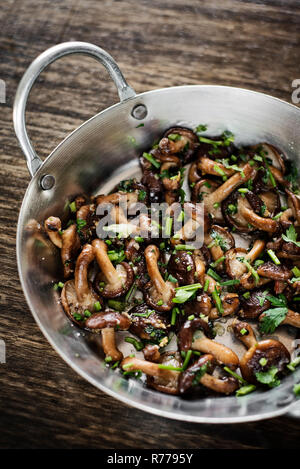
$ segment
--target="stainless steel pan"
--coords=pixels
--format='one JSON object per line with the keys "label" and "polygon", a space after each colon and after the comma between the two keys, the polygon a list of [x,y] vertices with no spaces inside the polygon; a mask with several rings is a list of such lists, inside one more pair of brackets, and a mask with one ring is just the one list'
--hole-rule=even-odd
{"label": "stainless steel pan", "polygon": [[[45,336],[60,355],[76,372],[103,391],[127,404],[160,416],[193,422],[228,423],[251,421],[273,417],[289,412],[297,416],[296,399],[292,391],[293,384],[300,380],[300,369],[285,379],[282,385],[267,392],[257,392],[241,398],[232,397],[208,398],[190,401],[174,396],[158,393],[145,387],[137,381],[123,379],[121,375],[106,368],[103,362],[90,346],[86,336],[69,322],[58,300],[58,294],[52,289],[53,281],[60,279],[59,262],[56,251],[48,240],[36,229],[35,221],[41,221],[53,214],[67,215],[67,203],[78,193],[111,190],[119,180],[139,173],[137,155],[168,127],[179,125],[193,128],[200,123],[209,124],[210,134],[218,134],[226,128],[231,130],[238,138],[237,143],[254,143],[265,141],[275,144],[298,163],[300,152],[300,109],[273,97],[244,89],[220,86],[184,86],[161,89],[137,95],[127,83],[114,60],[107,52],[92,44],[77,42],[69,42],[52,47],[37,58],[30,66],[24,75],[17,90],[14,107],[14,121],[15,131],[25,156],[32,179],[25,195],[19,218],[17,236],[17,256],[20,279],[28,303],[34,317]],[[25,119],[25,109],[30,89],[41,72],[48,64],[65,55],[74,53],[92,56],[106,67],[118,90],[120,102],[94,116],[74,131],[42,162],[34,150],[26,132]]]}

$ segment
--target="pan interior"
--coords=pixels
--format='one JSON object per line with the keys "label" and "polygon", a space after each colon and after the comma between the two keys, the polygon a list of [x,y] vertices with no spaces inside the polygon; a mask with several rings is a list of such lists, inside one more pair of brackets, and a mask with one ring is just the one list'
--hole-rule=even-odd
{"label": "pan interior", "polygon": [[[131,405],[156,414],[172,418],[200,422],[231,422],[255,420],[283,413],[286,406],[296,400],[291,391],[294,382],[299,380],[299,371],[288,377],[281,386],[264,393],[258,392],[240,399],[234,397],[206,398],[194,402],[158,393],[133,380],[125,380],[119,373],[110,371],[105,365],[99,354],[98,343],[91,345],[88,337],[69,322],[60,305],[58,293],[53,290],[53,283],[61,280],[60,261],[57,250],[50,241],[33,229],[34,222],[41,222],[51,215],[68,217],[68,204],[78,193],[109,193],[120,180],[135,176],[139,177],[138,155],[149,148],[155,139],[171,126],[178,125],[194,128],[200,124],[207,124],[211,135],[217,135],[227,128],[236,135],[237,144],[248,144],[266,141],[279,147],[298,164],[300,149],[300,113],[298,109],[274,98],[242,89],[208,86],[187,86],[145,93],[100,113],[80,127],[56,148],[30,183],[21,209],[18,228],[17,251],[19,272],[26,298],[35,318],[43,332],[58,352],[74,369],[97,387]],[[220,334],[215,339],[235,349],[240,357],[245,351],[244,347],[234,340],[228,330],[230,323],[220,320]],[[286,326],[277,330],[275,335],[291,349],[295,337]],[[132,107],[141,103],[147,107],[148,113],[142,124],[131,116]],[[54,175],[56,183],[50,191],[43,191],[40,186],[40,178],[46,174]]]}

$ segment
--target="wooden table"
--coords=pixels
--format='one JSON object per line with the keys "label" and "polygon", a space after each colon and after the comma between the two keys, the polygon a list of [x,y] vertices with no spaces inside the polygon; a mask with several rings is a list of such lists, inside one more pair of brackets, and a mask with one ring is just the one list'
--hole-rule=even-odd
{"label": "wooden table", "polygon": [[[29,178],[25,162],[15,138],[12,125],[12,105],[17,84],[29,63],[41,52],[58,42],[77,40],[92,42],[108,50],[117,60],[129,82],[137,92],[162,87],[187,84],[224,84],[254,89],[291,101],[292,81],[299,77],[299,51],[300,3],[296,0],[241,0],[205,1],[153,0],[1,0],[1,60],[0,77],[7,84],[7,104],[1,104],[0,220],[1,258],[0,270],[1,306],[0,338],[6,341],[7,363],[0,365],[1,398],[0,403],[0,448],[75,448],[79,447],[114,448],[297,448],[299,422],[285,417],[259,423],[219,426],[184,423],[156,417],[128,407],[100,392],[72,371],[52,349],[35,323],[26,304],[18,278],[15,255],[15,239],[18,213]],[[106,73],[93,61],[87,58],[69,57],[51,66],[42,76],[31,95],[28,116],[29,133],[39,154],[45,156],[72,130],[89,117],[117,100],[116,92]]]}

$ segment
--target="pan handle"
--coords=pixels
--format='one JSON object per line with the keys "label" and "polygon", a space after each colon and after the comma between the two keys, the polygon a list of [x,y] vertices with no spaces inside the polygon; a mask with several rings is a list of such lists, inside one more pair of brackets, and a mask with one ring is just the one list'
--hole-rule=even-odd
{"label": "pan handle", "polygon": [[25,117],[26,105],[31,88],[45,67],[61,57],[71,54],[82,54],[90,56],[96,59],[105,67],[117,88],[121,102],[135,96],[135,92],[127,83],[122,73],[114,59],[106,51],[95,45],[83,42],[65,42],[50,48],[37,57],[31,64],[23,76],[17,90],[14,103],[13,113],[14,129],[20,145],[25,156],[30,174],[33,176],[42,164],[42,161],[36,153],[28,136],[26,128]]}

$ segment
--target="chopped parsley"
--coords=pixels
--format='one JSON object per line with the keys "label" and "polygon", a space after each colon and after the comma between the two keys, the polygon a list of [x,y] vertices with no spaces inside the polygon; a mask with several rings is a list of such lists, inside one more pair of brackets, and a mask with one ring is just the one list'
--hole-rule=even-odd
{"label": "chopped parsley", "polygon": [[262,333],[269,334],[274,332],[276,328],[280,325],[285,318],[288,312],[288,308],[286,307],[280,307],[276,308],[272,308],[265,311],[262,319],[260,325],[260,330]]}
{"label": "chopped parsley", "polygon": [[282,238],[283,240],[289,243],[293,243],[294,244],[298,247],[300,247],[300,241],[297,241],[297,234],[294,225],[292,225],[286,230],[286,234],[284,235],[283,233]]}
{"label": "chopped parsley", "polygon": [[266,371],[260,372],[256,372],[255,374],[256,378],[260,383],[265,384],[272,388],[277,386],[281,383],[277,376],[279,370],[274,366],[272,366]]}

